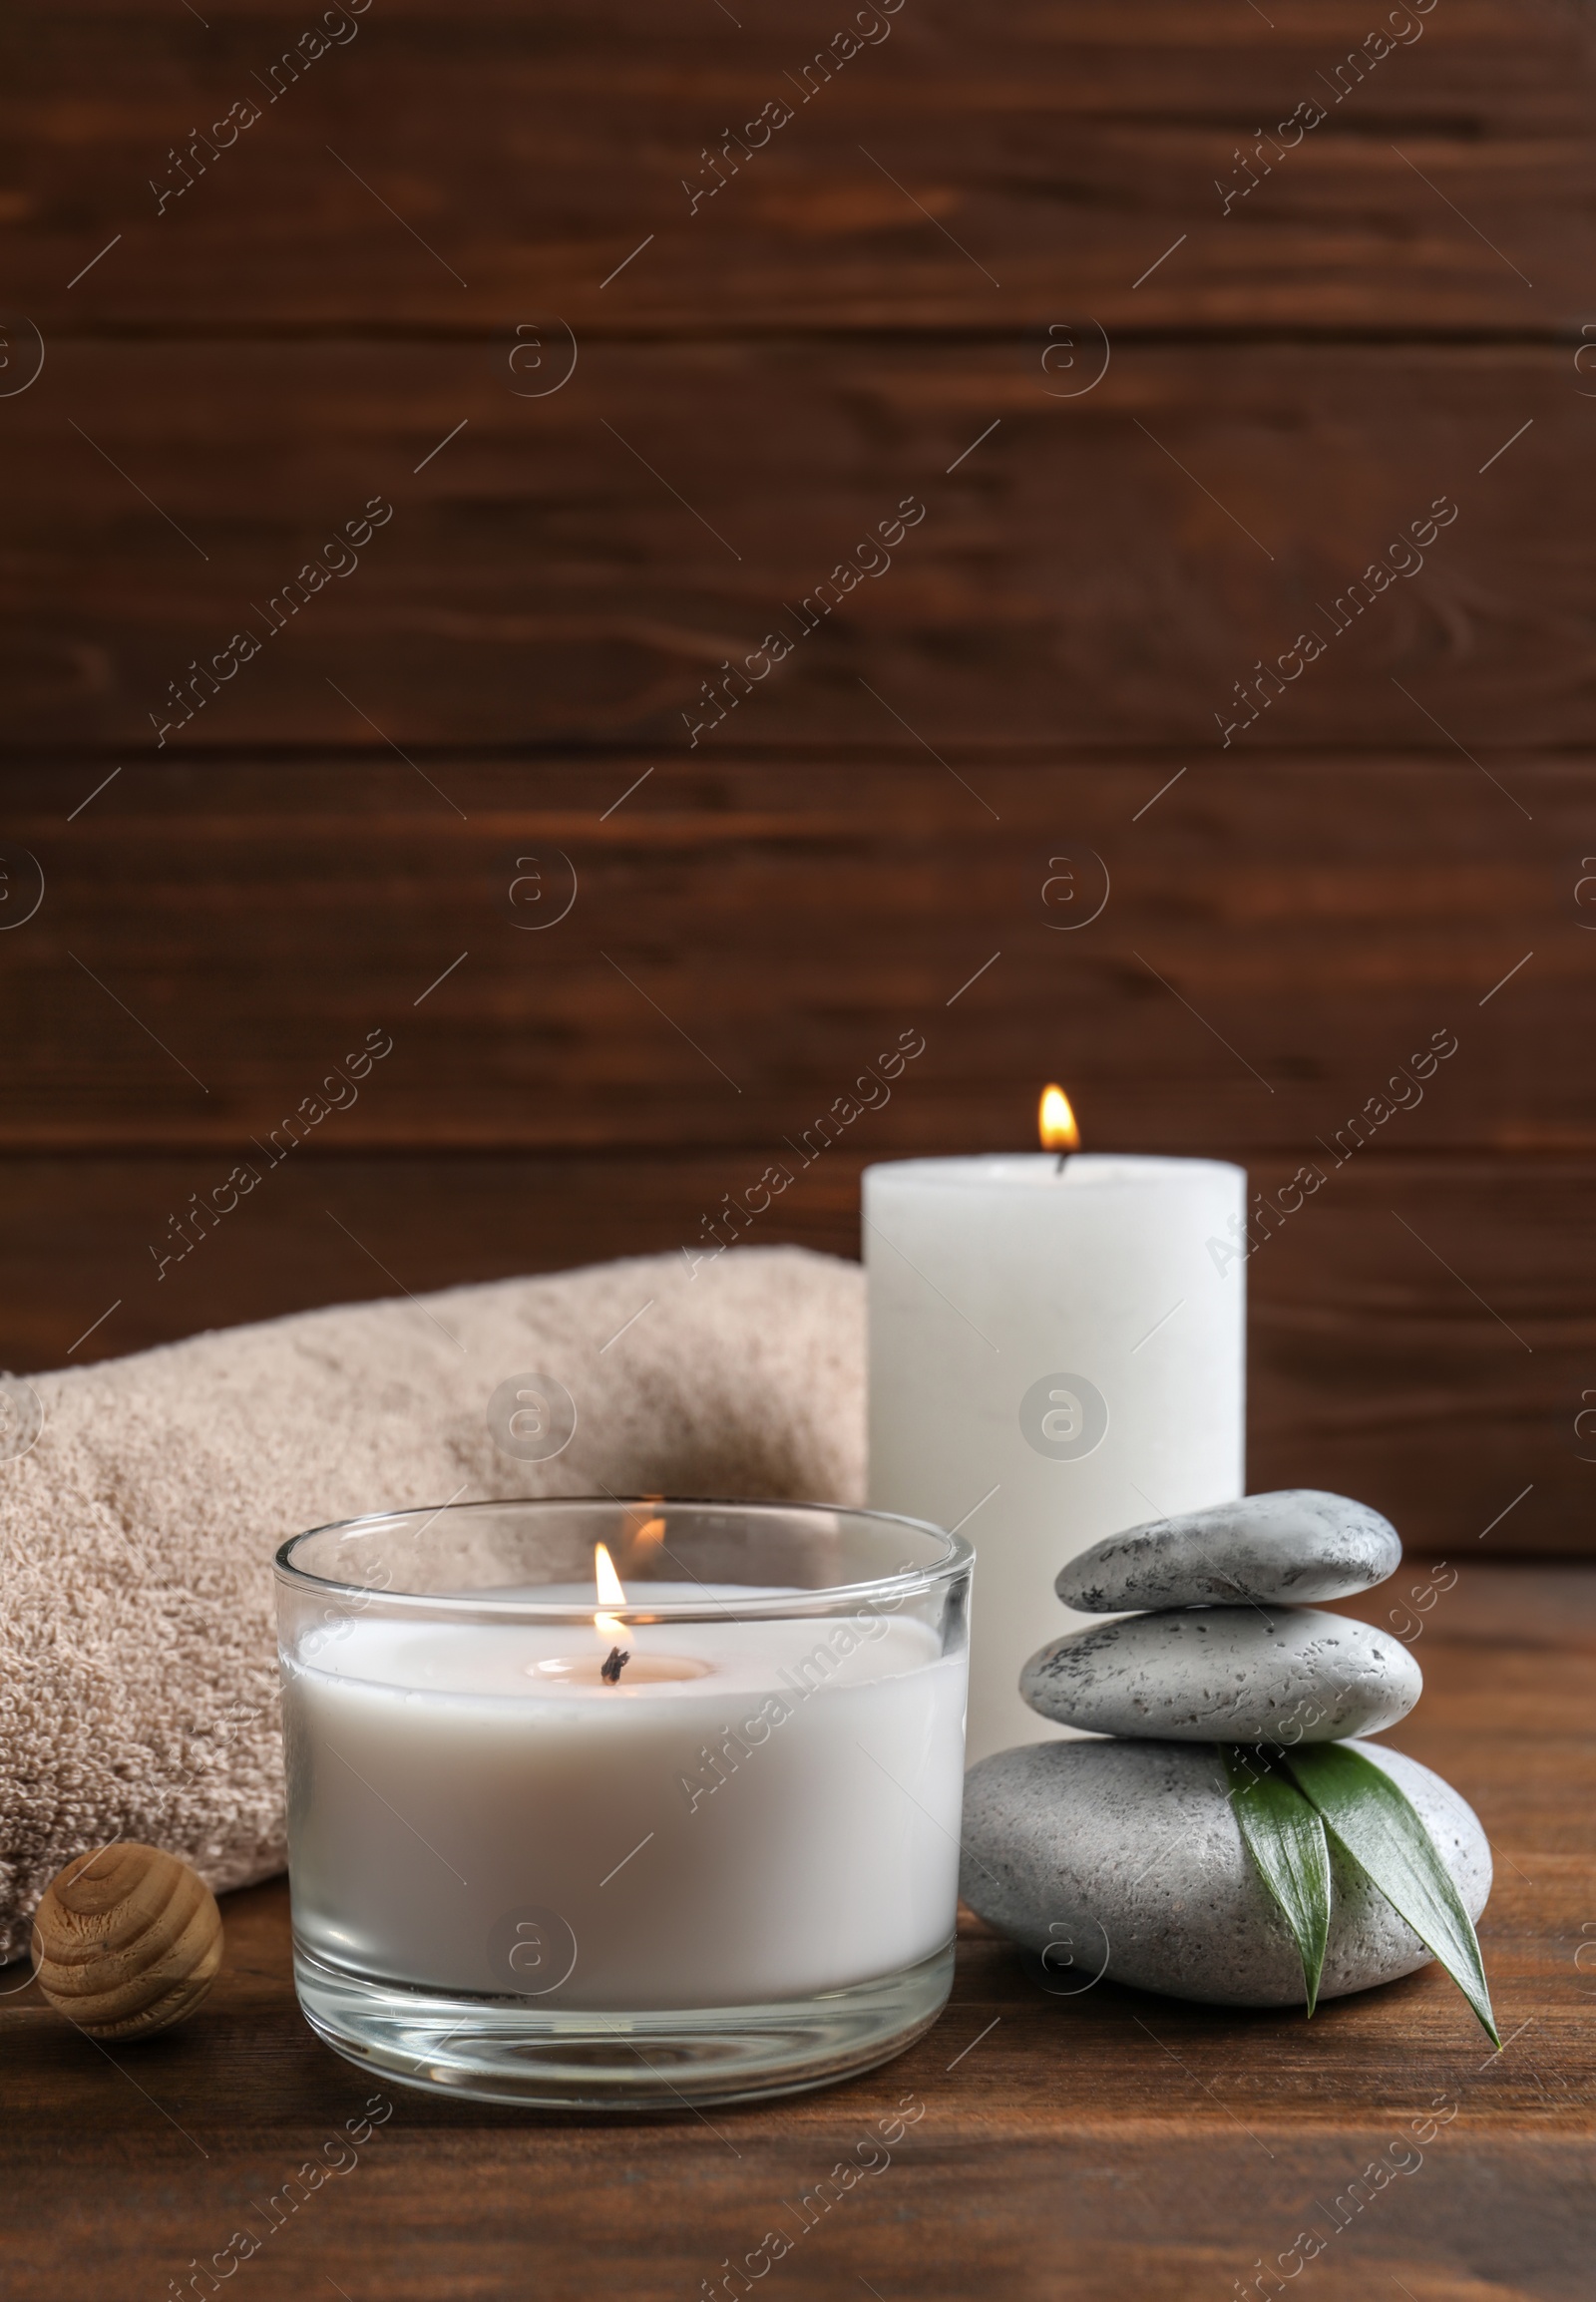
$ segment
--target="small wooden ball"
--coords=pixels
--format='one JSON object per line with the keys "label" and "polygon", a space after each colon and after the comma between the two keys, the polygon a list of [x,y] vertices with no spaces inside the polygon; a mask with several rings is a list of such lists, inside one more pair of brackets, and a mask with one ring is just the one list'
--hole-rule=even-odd
{"label": "small wooden ball", "polygon": [[92,2038],[109,2041],[154,2035],[186,2019],[206,1995],[220,1966],[223,1929],[215,1898],[192,1868],[173,1855],[144,1844],[123,1841],[68,1864],[48,1886],[35,1914],[36,1979],[49,2003]]}

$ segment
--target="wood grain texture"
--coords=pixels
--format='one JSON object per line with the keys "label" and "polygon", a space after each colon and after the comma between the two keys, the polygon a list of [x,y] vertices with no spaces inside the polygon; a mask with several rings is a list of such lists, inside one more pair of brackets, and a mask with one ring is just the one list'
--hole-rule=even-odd
{"label": "wood grain texture", "polygon": [[[10,2293],[43,2302],[70,2279],[96,2293],[153,2292],[211,2259],[240,2227],[258,2237],[247,2281],[266,2302],[322,2290],[434,2302],[527,2290],[574,2302],[603,2282],[655,2302],[702,2293],[774,2227],[800,2230],[770,2289],[828,2300],[865,2282],[884,2296],[966,2297],[995,2283],[1039,2302],[1227,2295],[1311,2228],[1325,2243],[1309,2275],[1328,2302],[1357,2302],[1397,2280],[1426,2302],[1499,2294],[1571,2302],[1586,2290],[1596,2072],[1590,2044],[1589,1926],[1596,1907],[1596,1723],[1590,1696],[1596,1573],[1468,1566],[1425,1620],[1426,1699],[1389,1739],[1445,1773],[1477,1808],[1495,1847],[1498,1879],[1479,1931],[1506,2047],[1487,2057],[1457,1995],[1435,1970],[1302,2017],[1202,2008],[1100,1985],[1070,2000],[1037,1994],[1002,1944],[965,1939],[949,2012],[910,2055],[857,2083],[749,2112],[573,2121],[379,2089],[315,2043],[291,2001],[285,1889],[276,1884],[226,1898],[228,1957],[209,2004],[188,2029],[108,2062],[22,1987],[1,1999]],[[921,2113],[881,2167],[823,2213],[796,2203],[845,2156],[880,2162],[867,2140],[905,2100]],[[1378,2158],[1387,2186],[1355,2209],[1347,2184]],[[1415,2146],[1413,2120],[1442,2120]],[[321,2183],[292,2182],[313,2157]]]}
{"label": "wood grain texture", "polygon": [[1589,768],[1517,757],[1492,782],[1463,758],[1367,757],[1178,767],[1168,759],[1017,768],[998,757],[900,755],[844,760],[810,753],[780,764],[427,760],[424,779],[404,760],[237,770],[130,767],[91,799],[105,764],[7,774],[5,830],[46,875],[41,909],[0,943],[9,1039],[0,1143],[12,1150],[250,1148],[376,1029],[394,1048],[315,1134],[316,1148],[761,1151],[801,1132],[908,1030],[927,1044],[868,1122],[873,1156],[1028,1145],[1039,1084],[1060,1077],[1076,1098],[1089,1145],[1233,1156],[1351,1156],[1354,1123],[1414,1053],[1450,1034],[1459,1051],[1408,1087],[1364,1151],[1586,1154],[1596,1143],[1592,1079],[1570,1052],[1589,1008],[1596,952]]}
{"label": "wood grain texture", "polygon": [[[541,400],[517,399],[503,343],[64,341],[38,385],[2,405],[8,549],[0,571],[9,748],[70,744],[148,754],[286,745],[649,747],[673,754],[904,741],[903,720],[928,746],[1011,744],[1037,752],[1158,744],[1216,760],[1269,746],[1484,749],[1588,742],[1595,691],[1580,604],[1592,582],[1591,403],[1571,345],[1125,344],[1084,397],[1056,399],[1036,340],[615,342],[588,345],[568,386]],[[376,498],[393,513],[356,554],[334,539]],[[1452,508],[1420,554],[1401,541],[1438,501]],[[1279,667],[1301,634],[1319,640],[1319,660]],[[791,651],[774,665],[756,652],[773,632]],[[1101,371],[1087,331],[1068,356]],[[312,563],[313,596],[283,591]],[[1235,683],[1258,690],[1249,725]],[[702,682],[721,682],[718,726]]]}
{"label": "wood grain texture", "polygon": [[[284,0],[200,23],[172,8],[72,6],[13,34],[12,103],[23,248],[17,299],[46,328],[475,332],[554,312],[588,333],[1033,328],[1090,311],[1111,328],[1562,332],[1587,295],[1592,63],[1586,19],[1562,1],[1454,0],[1405,16],[1402,40],[1370,62],[1392,10],[1335,0],[1259,16],[1219,0],[1122,8],[1010,0],[980,15],[924,0],[875,14],[872,41],[825,80],[812,59],[856,21],[857,7],[807,0],[772,16],[638,6],[436,9],[384,0],[298,78],[272,64],[321,14]],[[794,116],[761,146],[740,132],[776,99]],[[227,145],[227,109],[243,98],[261,117]],[[78,288],[66,284],[120,230],[122,242]],[[1179,257],[1140,277],[1184,233]],[[1279,126],[1324,111],[1312,132]],[[647,234],[653,244],[604,285]]]}
{"label": "wood grain texture", "polygon": [[[776,1159],[797,1181],[749,1236],[858,1253],[857,1174],[865,1159],[1025,1145],[1041,1079],[1067,1080],[1093,1145],[1241,1158],[1261,1196],[1252,1258],[1252,1485],[1314,1484],[1367,1496],[1419,1547],[1564,1552],[1591,1546],[1592,1273],[1583,1214],[1596,1121],[1587,1066],[1569,1057],[1589,1001],[1588,769],[1523,756],[1491,782],[1464,759],[1345,758],[1176,772],[1168,758],[1050,768],[964,754],[931,760],[492,763],[457,755],[375,764],[131,768],[91,799],[105,763],[10,772],[7,823],[47,875],[38,915],[0,940],[9,1042],[0,1243],[10,1275],[0,1353],[15,1368],[78,1362],[300,1307],[690,1245]],[[906,1030],[927,1045],[834,1148],[802,1165],[804,1135]],[[162,1270],[174,1220],[219,1192],[240,1160],[259,1180],[187,1257]],[[290,1154],[283,1123],[332,1076],[328,1110]],[[358,1083],[335,1070],[376,1031],[393,1047]],[[1305,1163],[1323,1182],[1286,1218],[1273,1208]],[[1438,1036],[1457,1051],[1418,1080],[1406,1066]]]}
{"label": "wood grain texture", "polygon": [[[1308,1484],[1361,1496],[1392,1516],[1411,1549],[1454,1558],[1589,1552],[1594,1547],[1596,1337],[1584,1219],[1589,1167],[1578,1161],[1397,1157],[1366,1150],[1250,1259],[1250,1487]],[[730,1153],[373,1156],[299,1150],[161,1278],[154,1249],[172,1246],[171,1220],[229,1172],[231,1157],[9,1159],[0,1164],[0,1255],[11,1279],[0,1329],[0,1362],[21,1369],[90,1362],[209,1328],[340,1301],[357,1301],[702,1243],[702,1221],[784,1153],[780,1140]],[[867,1152],[839,1145],[783,1195],[749,1239],[858,1254],[858,1171]],[[1274,1193],[1294,1169],[1274,1156],[1253,1162],[1253,1184]]]}
{"label": "wood grain texture", "polygon": [[50,1882],[35,1914],[34,1955],[39,1988],[54,2009],[90,2038],[99,2042],[150,2038],[188,2019],[205,1998],[220,1968],[224,1935],[214,1896],[190,1866],[164,1850],[126,1840],[75,1858]]}
{"label": "wood grain texture", "polygon": [[[982,13],[912,0],[694,214],[682,180],[853,15],[848,6],[381,0],[159,214],[174,140],[218,118],[321,12],[293,0],[82,0],[4,30],[9,294],[0,373],[6,774],[0,780],[0,1356],[21,1367],[86,1360],[246,1317],[678,1245],[841,1094],[889,1030],[924,1029],[928,1052],[752,1235],[854,1252],[863,1159],[1024,1142],[1039,1079],[1066,1078],[1097,1144],[1242,1156],[1270,1198],[1310,1158],[1327,1180],[1252,1258],[1252,1482],[1344,1487],[1392,1512],[1415,1556],[1371,1608],[1416,1625],[1427,1699],[1395,1736],[1477,1803],[1499,1859],[1483,1940],[1507,2050],[1486,2060],[1455,1993],[1431,1973],[1301,2020],[1195,2009],[1110,1990],[1041,2000],[998,1943],[969,1938],[944,2023],[878,2078],[749,2115],[573,2123],[403,2096],[363,2127],[371,2083],[315,2046],[291,2002],[282,1886],[228,1899],[228,1962],[200,2018],[171,2038],[102,2055],[21,1987],[0,1996],[7,2293],[175,2294],[243,2226],[259,2298],[699,2296],[909,2092],[926,2110],[889,2166],[823,2216],[776,2273],[787,2295],[1177,2302],[1229,2294],[1310,2225],[1334,2232],[1306,2282],[1324,2302],[1585,2298],[1596,2082],[1590,2040],[1593,1571],[1499,1567],[1501,1553],[1593,1549],[1589,1200],[1590,401],[1590,22],[1573,0],[1446,0],[1341,99],[1323,80],[1387,15],[1361,0],[1011,0]],[[164,1281],[149,1247],[376,1027],[395,1051]],[[393,520],[180,730],[169,695],[378,494]],[[908,495],[926,518],[713,729],[699,684],[758,644]],[[1260,671],[1440,494],[1456,523],[1279,694]],[[1401,1060],[1444,1026],[1459,1052],[1339,1167],[1333,1146]],[[1456,2118],[1344,2229],[1324,2205],[1439,2099]],[[579,900],[552,932],[526,933],[529,867],[552,905],[569,856]],[[1328,117],[1291,150],[1257,141],[1321,90]],[[1091,926],[1076,919],[1101,858],[1112,894]],[[47,365],[20,394],[27,314]],[[1431,1608],[1420,1551],[1458,1570]],[[1273,698],[1239,730],[1237,679]]]}

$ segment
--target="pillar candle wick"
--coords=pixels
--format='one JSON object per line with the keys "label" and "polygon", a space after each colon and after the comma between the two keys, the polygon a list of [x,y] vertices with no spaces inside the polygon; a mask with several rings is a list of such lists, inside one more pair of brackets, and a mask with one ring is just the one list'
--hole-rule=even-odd
{"label": "pillar candle wick", "polygon": [[600,1677],[606,1684],[615,1685],[619,1683],[621,1672],[627,1662],[631,1659],[629,1650],[622,1650],[618,1646],[612,1647],[606,1659],[600,1668]]}

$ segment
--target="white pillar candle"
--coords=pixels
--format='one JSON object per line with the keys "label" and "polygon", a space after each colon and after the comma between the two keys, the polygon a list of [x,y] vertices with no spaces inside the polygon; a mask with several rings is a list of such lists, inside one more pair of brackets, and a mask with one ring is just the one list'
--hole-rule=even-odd
{"label": "white pillar candle", "polygon": [[972,1612],[968,1759],[1061,1733],[1020,1702],[1016,1684],[1021,1664],[1047,1639],[1083,1620],[1060,1607],[1051,1585],[1061,1565],[1094,1541],[1133,1524],[1236,1497],[1244,1488],[1245,1261],[1237,1249],[1247,1207],[1244,1169],[1207,1160],[1051,1153],[888,1163],[865,1170],[863,1215],[869,1313],[869,1504],[962,1529],[978,1553]]}
{"label": "white pillar candle", "polygon": [[[966,1660],[925,1623],[867,1608],[846,1617],[738,1621],[738,1609],[772,1602],[771,1589],[652,1582],[632,1589],[652,1607],[725,1607],[725,1620],[598,1626],[350,1618],[330,1637],[288,1636],[282,1649],[294,1922],[302,1946],[333,1968],[459,1994],[527,1992],[552,2013],[741,2007],[816,1995],[896,1973],[940,1951],[951,1939],[956,1905]],[[546,1586],[539,1602],[578,1604],[593,1591]],[[611,1639],[628,1653],[616,1681],[600,1677]]]}

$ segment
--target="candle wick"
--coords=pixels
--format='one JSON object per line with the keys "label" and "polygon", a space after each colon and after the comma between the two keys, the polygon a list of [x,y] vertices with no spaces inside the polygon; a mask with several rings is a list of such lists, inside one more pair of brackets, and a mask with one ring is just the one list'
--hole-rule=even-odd
{"label": "candle wick", "polygon": [[615,1685],[619,1683],[621,1672],[625,1664],[631,1659],[629,1650],[612,1647],[600,1670],[601,1679],[608,1684]]}
{"label": "candle wick", "polygon": [[1065,1169],[1069,1155],[1067,1151],[1060,1151],[1057,1156],[1055,1174],[1061,1175]]}

